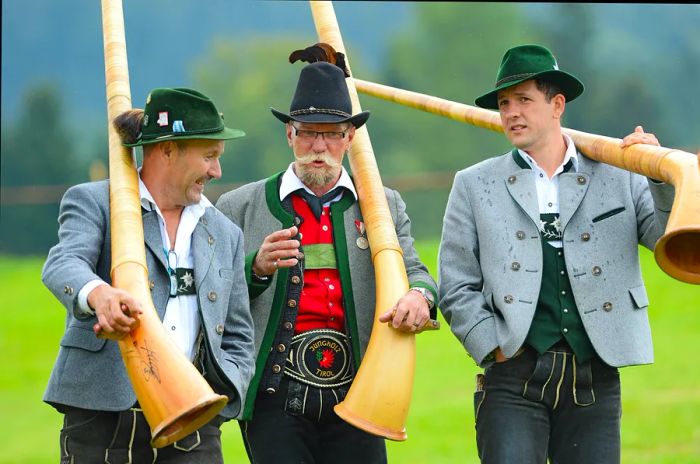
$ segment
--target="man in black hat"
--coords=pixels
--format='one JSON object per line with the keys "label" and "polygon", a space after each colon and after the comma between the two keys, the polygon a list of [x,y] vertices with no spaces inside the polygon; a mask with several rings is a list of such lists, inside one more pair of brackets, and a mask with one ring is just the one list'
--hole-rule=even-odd
{"label": "man in black hat", "polygon": [[110,194],[108,180],[77,185],[67,191],[60,205],[59,243],[51,249],[43,269],[42,280],[67,309],[66,330],[44,399],[65,416],[60,439],[62,463],[127,462],[222,463],[219,425],[240,414],[254,366],[252,321],[250,316],[246,283],[243,279],[244,256],[242,232],[211,205],[203,194],[206,183],[221,176],[219,158],[224,150],[224,141],[244,136],[242,131],[225,127],[222,116],[208,97],[192,89],[160,88],[150,92],[144,110],[130,110],[115,119],[114,124],[125,146],[143,146],[143,164],[139,171],[139,190],[143,223],[145,253],[153,305],[175,345],[193,362],[216,392],[229,396],[229,403],[213,421],[173,444],[156,450],[151,448],[151,431],[140,408],[115,339],[123,338],[136,325],[141,304],[125,291],[111,286]]}
{"label": "man in black hat", "polygon": [[[560,123],[566,104],[581,94],[584,86],[573,76],[560,70],[552,52],[539,45],[526,45],[507,50],[499,70],[495,89],[476,99],[477,106],[499,110],[506,137],[516,147],[510,152],[475,165],[457,173],[447,205],[439,254],[440,308],[454,333],[485,374],[478,374],[474,400],[478,452],[483,463],[533,463],[600,464],[619,463],[621,402],[618,367],[652,362],[652,347],[647,312],[648,302],[639,265],[638,243],[652,249],[664,230],[673,199],[674,188],[588,158],[578,152],[571,138],[562,132]],[[658,144],[655,137],[638,127],[621,142],[623,147],[636,143]]]}
{"label": "man in black hat", "polygon": [[[315,62],[302,69],[289,114],[273,110],[273,114],[285,124],[286,136],[295,158],[287,170],[223,195],[216,206],[244,230],[246,251],[246,271],[255,326],[256,370],[245,407],[241,428],[249,458],[256,463],[376,463],[387,461],[384,440],[347,424],[334,413],[333,407],[344,399],[367,346],[374,318],[375,298],[374,269],[353,181],[341,164],[357,129],[367,121],[369,113],[351,114],[351,103],[343,71],[338,66],[325,62]],[[434,313],[435,282],[417,256],[404,203],[396,191],[384,189],[401,247],[411,289],[379,319],[399,330],[415,333]]]}

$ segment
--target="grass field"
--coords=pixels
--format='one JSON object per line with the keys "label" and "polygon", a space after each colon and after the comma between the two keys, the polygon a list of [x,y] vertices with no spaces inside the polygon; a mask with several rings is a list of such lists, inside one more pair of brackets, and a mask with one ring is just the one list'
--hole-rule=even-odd
{"label": "grass field", "polygon": [[[657,268],[651,253],[642,249],[645,278],[651,302],[650,313],[655,343],[656,364],[622,369],[623,408],[622,431],[623,462],[633,464],[683,464],[700,463],[700,315],[700,287],[676,282]],[[63,332],[65,311],[40,282],[41,259],[17,259],[0,257],[0,290],[4,302],[0,311],[0,351],[3,359],[0,374],[0,463],[52,463],[58,461],[58,436],[62,417],[41,400],[58,348],[58,344]],[[409,438],[405,443],[388,443],[390,461],[396,463],[478,463],[474,441],[472,394],[474,375],[479,371],[443,322],[442,330],[417,337],[418,352],[413,400],[407,426]],[[224,424],[223,438],[226,463],[247,462],[236,423]],[[436,269],[437,243],[419,243],[420,255],[434,273]]]}

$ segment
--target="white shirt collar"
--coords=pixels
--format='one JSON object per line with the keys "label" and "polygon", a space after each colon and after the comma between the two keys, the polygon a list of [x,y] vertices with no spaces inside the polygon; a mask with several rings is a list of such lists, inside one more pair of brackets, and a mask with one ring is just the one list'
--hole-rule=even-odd
{"label": "white shirt collar", "polygon": [[[572,167],[574,172],[578,172],[579,168],[579,160],[577,151],[572,139],[567,134],[563,133],[562,134],[567,147],[562,163],[553,174],[556,175],[562,172],[565,165],[571,160],[572,162]],[[530,168],[541,170],[541,169],[535,160],[528,154],[522,150],[518,149],[518,152],[523,159],[532,167]]]}
{"label": "white shirt collar", "polygon": [[[139,191],[141,206],[148,211],[155,210],[161,217],[162,214],[150,192],[141,179],[141,168],[138,168],[139,180]],[[193,215],[197,220],[203,216],[207,207],[213,207],[213,205],[202,193],[199,203],[186,206],[185,209]]]}
{"label": "white shirt collar", "polygon": [[[279,193],[280,201],[282,201],[292,193],[301,188],[305,189],[308,193],[314,194],[297,176],[293,169],[294,162],[293,161],[283,175]],[[340,186],[344,187],[351,191],[356,201],[357,201],[358,197],[352,180],[344,167],[341,166],[341,174],[339,179],[333,188]]]}

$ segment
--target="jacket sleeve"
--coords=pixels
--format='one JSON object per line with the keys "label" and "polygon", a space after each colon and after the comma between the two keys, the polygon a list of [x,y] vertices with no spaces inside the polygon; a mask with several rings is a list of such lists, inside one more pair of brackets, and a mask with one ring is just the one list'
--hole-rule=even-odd
{"label": "jacket sleeve", "polygon": [[675,190],[672,185],[657,182],[634,173],[630,173],[631,194],[636,210],[638,237],[639,243],[653,251],[656,241],[662,236],[666,227],[674,198]]}
{"label": "jacket sleeve", "polygon": [[390,202],[392,211],[395,211],[396,216],[394,219],[396,232],[398,240],[403,252],[403,258],[410,287],[422,287],[428,289],[432,294],[436,304],[431,311],[431,318],[435,319],[437,316],[437,285],[424,263],[420,259],[414,245],[414,240],[411,234],[411,222],[406,212],[406,206],[400,195],[397,191],[387,189],[387,197]]}
{"label": "jacket sleeve", "polygon": [[466,184],[466,175],[461,171],[456,177],[448,201],[444,218],[442,237],[438,255],[439,295],[440,309],[452,331],[475,361],[481,365],[487,355],[498,347],[495,325],[494,314],[483,293],[483,277],[480,263],[479,238]]}
{"label": "jacket sleeve", "polygon": [[[58,243],[50,250],[42,270],[42,280],[45,285],[73,316],[79,319],[86,319],[90,317],[78,308],[78,293],[83,286],[90,281],[101,278],[97,273],[98,262],[103,259],[101,255],[108,231],[108,217],[109,191],[100,184],[80,184],[69,189],[65,194],[60,204],[59,217]],[[103,258],[110,260],[109,256]]]}

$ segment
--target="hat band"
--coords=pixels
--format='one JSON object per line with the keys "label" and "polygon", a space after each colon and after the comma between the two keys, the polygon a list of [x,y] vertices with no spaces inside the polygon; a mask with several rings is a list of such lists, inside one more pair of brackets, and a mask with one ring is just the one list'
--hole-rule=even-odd
{"label": "hat band", "polygon": [[312,109],[303,109],[295,110],[290,112],[290,116],[294,116],[306,114],[331,114],[341,116],[350,119],[351,115],[345,112],[339,110],[331,109],[322,109],[314,108]]}
{"label": "hat band", "polygon": [[516,80],[520,80],[528,78],[538,73],[523,73],[521,74],[517,74],[506,77],[496,82],[496,87],[497,87],[505,83]]}
{"label": "hat band", "polygon": [[224,124],[215,128],[194,130],[174,132],[167,133],[151,134],[144,135],[143,133],[139,134],[138,140],[144,140],[155,139],[173,136],[184,136],[214,133],[223,131],[225,128]]}

